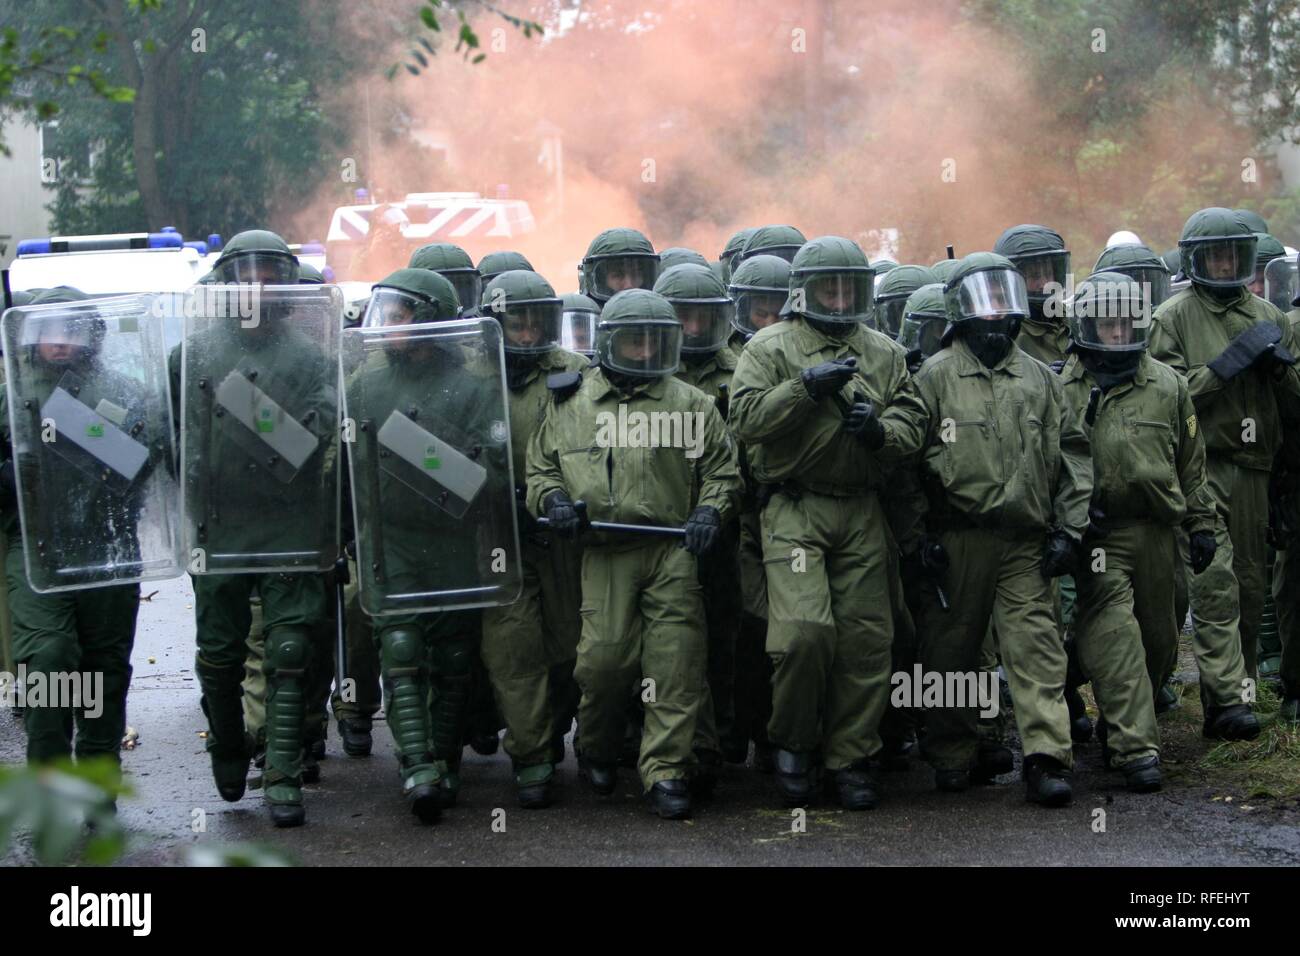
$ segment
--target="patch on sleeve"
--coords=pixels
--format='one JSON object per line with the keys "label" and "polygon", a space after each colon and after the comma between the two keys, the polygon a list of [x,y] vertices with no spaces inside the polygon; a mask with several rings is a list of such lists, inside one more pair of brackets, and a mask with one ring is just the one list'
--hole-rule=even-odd
{"label": "patch on sleeve", "polygon": [[1195,438],[1197,433],[1197,419],[1196,415],[1191,415],[1186,420],[1187,431],[1190,438]]}

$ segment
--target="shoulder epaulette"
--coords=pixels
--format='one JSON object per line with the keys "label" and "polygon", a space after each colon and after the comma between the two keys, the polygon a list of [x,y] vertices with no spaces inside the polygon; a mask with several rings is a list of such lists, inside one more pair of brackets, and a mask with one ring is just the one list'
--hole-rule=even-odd
{"label": "shoulder epaulette", "polygon": [[577,371],[551,373],[547,378],[547,388],[551,391],[556,404],[560,404],[572,397],[578,390],[582,382],[582,373]]}

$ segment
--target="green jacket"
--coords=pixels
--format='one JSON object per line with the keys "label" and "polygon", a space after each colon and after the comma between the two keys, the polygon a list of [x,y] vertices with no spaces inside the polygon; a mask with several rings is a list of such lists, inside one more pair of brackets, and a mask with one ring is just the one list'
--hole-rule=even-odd
{"label": "green jacket", "polygon": [[1070,357],[1061,375],[1068,403],[1079,418],[1090,441],[1093,464],[1094,498],[1110,523],[1124,524],[1150,521],[1169,526],[1182,525],[1187,532],[1214,531],[1215,507],[1206,485],[1204,442],[1186,381],[1172,369],[1144,353],[1132,382],[1116,386],[1101,395],[1092,426],[1083,421],[1095,382],[1076,355]]}
{"label": "green jacket", "polygon": [[[857,495],[883,488],[887,466],[920,448],[926,429],[925,409],[908,374],[904,351],[885,335],[859,325],[842,338],[829,338],[798,317],[760,330],[742,352],[733,379],[730,423],[737,438],[745,444],[752,472],[757,482],[776,483],[792,480],[817,493],[841,496]],[[857,374],[840,392],[847,403],[859,392],[872,402],[886,431],[886,445],[874,453],[842,429],[843,413],[830,397],[813,401],[800,378],[803,369],[847,355],[857,358]]]}
{"label": "green jacket", "polygon": [[1066,349],[1070,342],[1068,329],[1063,321],[1047,323],[1039,322],[1032,319],[1024,319],[1016,343],[1019,348],[1029,355],[1046,364],[1067,358]]}
{"label": "green jacket", "polygon": [[1206,365],[1226,348],[1231,340],[1252,325],[1262,321],[1273,321],[1283,328],[1282,343],[1296,355],[1300,355],[1300,339],[1277,308],[1243,289],[1239,297],[1227,303],[1217,302],[1194,285],[1163,302],[1153,316],[1149,339],[1150,355],[1186,376],[1209,456],[1228,457],[1238,466],[1269,472],[1281,444],[1283,412],[1277,399],[1284,394],[1300,398],[1300,373],[1294,365],[1280,374],[1264,368],[1250,368],[1225,383]]}
{"label": "green jacket", "polygon": [[728,391],[728,405],[730,400],[730,392],[734,370],[737,364],[737,353],[732,351],[729,345],[725,345],[699,364],[687,364],[685,354],[675,377],[695,387],[716,402],[720,395],[719,386],[726,386]]}
{"label": "green jacket", "polygon": [[928,434],[919,464],[934,527],[941,528],[949,522],[1016,531],[1064,530],[1077,540],[1083,537],[1093,481],[1088,442],[1077,413],[1067,402],[1059,377],[1044,365],[1014,348],[991,370],[983,366],[960,337],[926,361],[916,376],[916,384],[928,413]]}
{"label": "green jacket", "polygon": [[558,347],[543,354],[525,377],[521,385],[508,389],[508,405],[510,422],[513,475],[516,486],[523,487],[526,481],[526,462],[528,445],[534,432],[540,427],[550,403],[551,394],[547,386],[547,376],[557,373],[582,370],[590,366],[589,358]]}
{"label": "green jacket", "polygon": [[[589,519],[681,527],[696,506],[708,505],[718,509],[724,522],[739,506],[741,485],[734,447],[713,401],[700,391],[670,376],[649,381],[625,397],[606,377],[602,368],[591,368],[577,393],[562,402],[552,402],[528,449],[527,470],[528,507],[535,516],[544,515],[543,501],[555,490],[564,490],[570,499],[587,501]],[[661,413],[680,413],[676,420]]]}

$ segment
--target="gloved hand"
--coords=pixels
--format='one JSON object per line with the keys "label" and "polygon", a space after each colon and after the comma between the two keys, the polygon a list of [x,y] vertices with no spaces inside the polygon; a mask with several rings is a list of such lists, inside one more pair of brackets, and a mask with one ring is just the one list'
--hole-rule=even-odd
{"label": "gloved hand", "polygon": [[558,490],[551,493],[543,503],[550,529],[563,538],[572,538],[576,536],[580,526],[580,519],[577,511],[573,503],[563,491]]}
{"label": "gloved hand", "polygon": [[848,357],[827,362],[805,369],[800,373],[800,377],[810,397],[816,400],[836,392],[853,377],[856,370],[856,358]]}
{"label": "gloved hand", "polygon": [[941,584],[945,581],[950,564],[949,556],[944,548],[938,535],[926,534],[918,546],[910,552],[901,556],[900,565],[900,573],[905,585],[914,585],[929,581]]}
{"label": "gloved hand", "polygon": [[17,500],[17,494],[14,465],[12,459],[4,462],[0,467],[0,507],[7,511],[16,510]]}
{"label": "gloved hand", "polygon": [[1212,562],[1217,550],[1217,543],[1213,532],[1199,531],[1191,534],[1189,538],[1189,562],[1194,574],[1199,575],[1209,567]]}
{"label": "gloved hand", "polygon": [[721,524],[719,511],[712,506],[702,505],[695,508],[687,520],[685,527],[685,537],[682,546],[692,554],[698,556],[704,554],[713,548],[720,534]]}
{"label": "gloved hand", "polygon": [[1222,353],[1208,363],[1208,367],[1220,378],[1227,381],[1264,359],[1270,363],[1274,361],[1288,365],[1295,363],[1295,359],[1281,343],[1283,331],[1273,322],[1259,322],[1236,336]]}
{"label": "gloved hand", "polygon": [[1061,374],[1066,363],[1066,359],[1059,359],[1049,363],[1049,367],[1055,374],[1059,375]]}
{"label": "gloved hand", "polygon": [[871,450],[877,450],[884,445],[886,436],[884,427],[876,415],[873,405],[859,392],[848,414],[842,421],[842,428],[861,441]]}
{"label": "gloved hand", "polygon": [[1078,554],[1075,543],[1065,531],[1057,530],[1049,534],[1041,563],[1041,570],[1044,577],[1049,579],[1073,573],[1077,565]]}
{"label": "gloved hand", "polygon": [[1090,502],[1088,514],[1089,524],[1085,535],[1092,537],[1103,537],[1109,533],[1110,529],[1106,514],[1099,504],[1095,500]]}

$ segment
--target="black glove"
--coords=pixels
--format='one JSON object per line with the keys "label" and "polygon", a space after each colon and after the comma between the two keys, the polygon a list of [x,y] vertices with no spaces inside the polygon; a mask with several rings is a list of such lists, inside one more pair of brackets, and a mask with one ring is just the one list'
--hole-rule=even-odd
{"label": "black glove", "polygon": [[1103,537],[1109,533],[1110,529],[1106,513],[1095,500],[1090,503],[1088,514],[1089,524],[1085,534],[1091,537]]}
{"label": "black glove", "polygon": [[1264,359],[1288,365],[1295,363],[1295,359],[1281,343],[1282,331],[1274,322],[1260,322],[1236,336],[1222,353],[1208,363],[1208,367],[1220,378],[1227,381]]}
{"label": "black glove", "polygon": [[12,460],[7,460],[0,467],[0,507],[9,512],[16,508],[17,500],[17,494],[14,464]]}
{"label": "black glove", "polygon": [[1049,579],[1073,573],[1077,565],[1078,554],[1075,543],[1066,532],[1058,530],[1050,533],[1042,556],[1041,569],[1043,576]]}
{"label": "black glove", "polygon": [[1217,543],[1213,532],[1199,531],[1191,534],[1189,538],[1189,562],[1194,574],[1199,575],[1210,566],[1217,550]]}
{"label": "black glove", "polygon": [[815,400],[836,392],[853,377],[856,370],[856,358],[849,357],[823,363],[804,370],[799,375],[809,395]]}
{"label": "black glove", "polygon": [[1059,359],[1049,363],[1049,367],[1055,374],[1059,375],[1061,374],[1066,363],[1066,359]]}
{"label": "black glove", "polygon": [[847,415],[842,422],[843,429],[859,439],[871,450],[877,450],[884,445],[886,436],[884,427],[876,415],[873,405],[859,392]]}
{"label": "black glove", "polygon": [[695,508],[686,522],[683,545],[692,555],[703,555],[714,547],[720,534],[721,523],[719,511],[712,506],[701,505]]}
{"label": "black glove", "polygon": [[576,536],[580,526],[580,519],[577,511],[573,503],[563,491],[558,490],[551,493],[543,503],[550,529],[563,538],[572,538]]}

